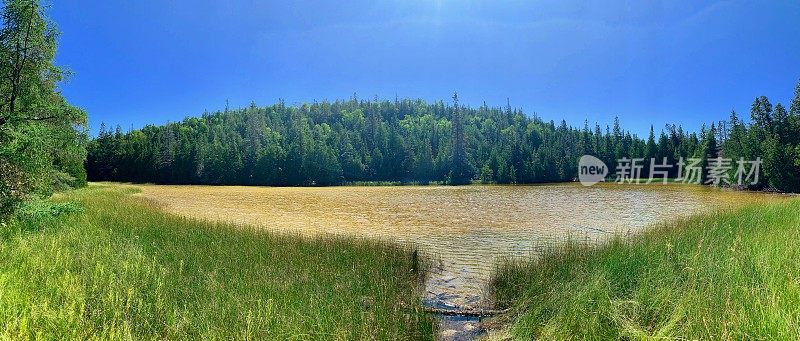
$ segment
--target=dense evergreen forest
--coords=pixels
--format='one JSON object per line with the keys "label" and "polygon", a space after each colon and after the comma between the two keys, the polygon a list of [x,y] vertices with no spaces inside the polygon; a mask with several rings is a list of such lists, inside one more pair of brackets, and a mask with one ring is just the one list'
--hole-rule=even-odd
{"label": "dense evergreen forest", "polygon": [[[797,191],[800,160],[798,141],[800,134],[800,87],[799,83],[790,110],[779,104],[772,106],[766,97],[757,97],[752,106],[750,123],[743,122],[734,111],[729,121],[716,122],[695,132],[687,132],[681,126],[669,125],[657,133],[652,128],[646,140],[622,129],[616,118],[612,127],[586,124],[580,128],[569,127],[564,120],[558,124],[527,115],[511,106],[473,108],[460,106],[456,95],[451,103],[427,103],[421,100],[360,100],[355,95],[349,100],[288,106],[282,102],[259,108],[254,102],[248,108],[211,113],[160,126],[150,126],[124,133],[117,127],[114,131],[102,126],[99,136],[90,142],[87,166],[89,179],[177,184],[330,185],[357,182],[469,183],[475,181],[486,183],[535,183],[573,181],[577,176],[580,155],[591,154],[605,161],[613,173],[618,159],[629,157],[653,158],[675,164],[681,157],[710,159],[723,155],[727,158],[763,159],[761,178],[763,185],[789,191]],[[643,175],[647,175],[649,166],[645,163]],[[675,167],[669,176],[677,176]]]}
{"label": "dense evergreen forest", "polygon": [[58,30],[37,1],[25,0],[7,0],[2,2],[0,36],[0,224],[6,219],[21,205],[33,199],[48,197],[53,191],[86,185],[86,176],[84,166],[88,137],[86,132],[87,116],[84,111],[69,104],[61,94],[58,86],[64,79],[67,71],[53,63],[57,47]]}

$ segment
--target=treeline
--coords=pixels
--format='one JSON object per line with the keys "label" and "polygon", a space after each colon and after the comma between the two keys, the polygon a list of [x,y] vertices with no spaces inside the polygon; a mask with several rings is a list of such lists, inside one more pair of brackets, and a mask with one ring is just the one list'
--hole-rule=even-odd
{"label": "treeline", "polygon": [[[100,180],[186,184],[298,185],[332,185],[352,182],[373,181],[426,183],[431,182],[464,183],[472,181],[487,183],[535,183],[573,181],[577,176],[577,162],[581,155],[590,154],[603,159],[613,172],[618,159],[640,157],[676,164],[681,157],[709,159],[722,155],[730,158],[763,159],[761,182],[782,190],[797,190],[798,148],[798,100],[796,96],[789,113],[779,104],[773,109],[765,97],[758,97],[752,108],[752,123],[746,125],[733,114],[730,122],[718,122],[696,133],[688,133],[679,126],[668,125],[657,136],[652,129],[646,140],[622,129],[616,119],[611,127],[589,126],[588,122],[580,129],[526,115],[510,106],[469,108],[459,106],[456,96],[452,105],[414,100],[360,100],[354,96],[350,100],[287,106],[282,102],[266,107],[251,106],[244,109],[210,113],[161,126],[150,126],[124,133],[118,127],[113,131],[102,127],[99,136],[90,142],[87,169],[90,180]],[[645,161],[642,176],[648,176],[649,163]],[[668,175],[676,177],[679,168],[674,167]]]}
{"label": "treeline", "polygon": [[2,26],[0,30],[0,222],[10,217],[12,212],[22,204],[29,200],[48,196],[56,190],[86,185],[84,164],[88,139],[86,132],[87,117],[85,112],[69,104],[61,94],[57,86],[64,78],[65,70],[53,64],[59,32],[36,0],[7,0],[2,2]]}
{"label": "treeline", "polygon": [[742,121],[734,110],[721,131],[722,146],[721,151],[722,156],[736,160],[740,158],[749,159],[763,158],[763,168],[764,184],[772,188],[789,192],[800,192],[800,82],[794,90],[794,96],[788,111],[782,104],[778,103],[773,107],[768,98],[763,96],[756,98],[751,107],[749,124]]}
{"label": "treeline", "polygon": [[349,101],[325,102],[289,107],[282,103],[260,108],[254,104],[246,109],[213,113],[162,126],[150,126],[123,134],[119,128],[112,132],[102,127],[99,136],[90,143],[87,167],[90,180],[100,180],[192,184],[303,185],[328,185],[360,181],[439,182],[464,182],[459,176],[488,183],[532,183],[570,181],[576,177],[578,158],[584,154],[598,155],[612,165],[620,158],[635,155],[667,156],[671,159],[694,153],[702,147],[702,136],[686,133],[679,127],[672,127],[655,141],[653,137],[646,141],[622,130],[616,120],[613,127],[573,129],[563,121],[558,125],[525,115],[509,106],[502,108],[481,107],[476,109],[446,105],[441,102],[429,104],[419,100],[382,101],[378,100],[362,101],[354,97]]}

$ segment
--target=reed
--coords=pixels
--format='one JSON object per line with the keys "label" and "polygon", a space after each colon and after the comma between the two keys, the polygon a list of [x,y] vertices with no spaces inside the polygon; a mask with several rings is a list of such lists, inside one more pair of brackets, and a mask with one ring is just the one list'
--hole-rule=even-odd
{"label": "reed", "polygon": [[3,228],[0,238],[0,338],[21,339],[325,339],[431,339],[434,327],[432,319],[423,312],[419,297],[420,272],[411,270],[420,267],[410,248],[372,241],[327,237],[307,238],[278,235],[240,226],[182,218],[164,213],[159,207],[145,199],[131,196],[131,188],[95,185],[61,195],[44,204],[52,208],[29,210],[40,213],[24,215]]}
{"label": "reed", "polygon": [[750,339],[795,340],[800,338],[800,261],[800,199],[749,205],[739,209],[715,212],[661,225],[629,239],[619,237],[601,245],[588,245],[572,242],[551,248],[535,260],[507,263],[499,269],[492,283],[492,289],[500,307],[513,309],[500,322],[508,325],[508,333],[516,339],[711,339]]}

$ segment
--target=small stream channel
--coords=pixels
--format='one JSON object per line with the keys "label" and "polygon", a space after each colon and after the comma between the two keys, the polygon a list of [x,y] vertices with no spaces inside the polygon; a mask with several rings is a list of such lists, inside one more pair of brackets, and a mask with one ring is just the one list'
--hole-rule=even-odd
{"label": "small stream channel", "polygon": [[474,312],[482,310],[488,310],[492,308],[490,302],[484,299],[485,295],[472,292],[460,292],[465,282],[472,282],[476,279],[466,270],[459,274],[455,274],[444,267],[442,261],[438,261],[429,271],[425,285],[425,295],[423,299],[423,306],[428,309],[433,310],[439,322],[438,341],[463,341],[476,340],[486,332],[482,322],[483,316],[476,316]]}

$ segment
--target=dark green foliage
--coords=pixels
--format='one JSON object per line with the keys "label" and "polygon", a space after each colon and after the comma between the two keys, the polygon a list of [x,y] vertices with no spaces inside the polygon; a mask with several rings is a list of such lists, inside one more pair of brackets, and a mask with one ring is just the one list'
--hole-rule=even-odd
{"label": "dark green foliage", "polygon": [[[716,137],[717,131],[713,122],[710,129],[702,128],[701,131],[701,143],[694,156],[695,158],[699,158],[703,160],[700,165],[705,169],[706,169],[712,164],[708,161],[719,157],[719,150]],[[704,173],[703,183],[707,183],[712,180],[708,177],[708,173]]]}
{"label": "dark green foliage", "polygon": [[734,168],[731,172],[732,177],[736,169],[735,162],[741,158],[748,160],[762,159],[763,163],[762,170],[763,183],[767,186],[779,190],[789,192],[800,192],[800,83],[798,83],[789,111],[780,103],[773,106],[766,97],[762,96],[755,99],[751,107],[751,122],[748,124],[742,123],[733,111],[729,124],[730,130],[727,139],[722,143],[724,156],[734,160]]}
{"label": "dark green foliage", "polygon": [[452,106],[415,100],[359,100],[354,97],[348,101],[325,102],[288,107],[282,102],[266,107],[250,106],[244,109],[205,114],[162,126],[149,126],[126,133],[101,126],[100,136],[90,142],[86,166],[89,179],[180,184],[223,184],[301,186],[372,182],[381,183],[436,183],[466,184],[476,181],[483,183],[539,183],[572,181],[577,178],[577,162],[583,154],[595,155],[606,163],[613,178],[618,159],[640,157],[641,177],[648,179],[652,159],[658,165],[673,165],[668,174],[672,179],[678,176],[679,159],[700,158],[705,171],[701,180],[710,181],[707,170],[713,158],[731,159],[729,183],[736,184],[737,160],[763,160],[758,188],[767,186],[784,191],[800,191],[800,145],[800,89],[799,85],[789,112],[780,104],[773,107],[766,97],[757,97],[751,108],[751,124],[743,123],[733,111],[729,122],[713,123],[698,134],[685,132],[681,126],[668,125],[657,135],[652,126],[646,141],[623,130],[618,119],[603,131],[598,124],[592,131],[587,122],[579,129],[529,116],[508,106],[504,108],[483,106],[476,109],[460,106],[456,94]]}
{"label": "dark green foliage", "polygon": [[42,221],[50,218],[54,218],[65,214],[83,211],[80,205],[74,202],[57,202],[45,200],[36,200],[22,205],[17,213],[17,217],[21,220],[38,221]]}
{"label": "dark green foliage", "polygon": [[618,156],[647,158],[643,168],[649,169],[649,158],[674,160],[694,153],[700,146],[695,135],[686,135],[681,128],[669,126],[669,134],[663,132],[657,144],[654,139],[647,142],[621,129],[617,121],[614,134],[603,133],[598,125],[592,132],[586,123],[582,129],[575,129],[562,122],[557,126],[511,108],[491,108],[484,105],[476,109],[459,105],[447,106],[440,102],[429,104],[419,100],[365,101],[354,98],[348,101],[324,102],[287,108],[282,102],[266,107],[251,106],[245,109],[214,113],[160,126],[149,126],[126,133],[101,127],[100,135],[90,143],[87,165],[89,179],[101,180],[187,184],[301,185],[330,185],[361,182],[408,182],[418,183],[441,182],[464,184],[477,180],[486,183],[533,183],[573,181],[577,176],[577,160],[586,153],[596,155],[607,162],[612,172]]}
{"label": "dark green foliage", "polygon": [[[100,135],[90,143],[87,167],[89,179],[98,180],[191,184],[297,185],[303,186],[369,182],[414,183],[447,182],[452,184],[483,183],[536,183],[574,181],[577,176],[577,162],[582,155],[591,153],[607,163],[612,176],[620,158],[643,158],[641,177],[648,179],[651,158],[659,164],[676,165],[681,158],[700,158],[704,167],[711,166],[710,160],[719,157],[731,159],[730,182],[736,184],[737,160],[763,160],[758,188],[767,186],[784,191],[800,191],[800,145],[800,99],[795,98],[788,112],[780,103],[774,107],[765,96],[757,98],[751,109],[752,123],[744,123],[733,111],[729,122],[713,123],[698,134],[685,132],[680,126],[668,125],[657,135],[652,127],[646,141],[622,129],[618,119],[603,131],[598,124],[592,131],[587,122],[579,129],[529,116],[508,106],[504,108],[482,106],[476,109],[460,106],[454,95],[454,106],[447,106],[440,102],[429,104],[420,100],[366,101],[355,99],[287,107],[282,103],[260,108],[252,104],[246,109],[228,110],[161,126],[150,126],[124,134],[101,127]],[[670,170],[669,177],[677,177],[677,166]],[[702,180],[711,180],[706,172]],[[795,96],[800,97],[800,85]]]}
{"label": "dark green foliage", "polygon": [[[452,134],[453,143],[452,160],[452,167],[450,175],[452,184],[467,184],[471,182],[472,176],[472,168],[467,157],[463,115],[458,105],[458,96],[456,92],[453,97],[454,105],[453,105]],[[508,181],[513,182],[514,180]]]}

